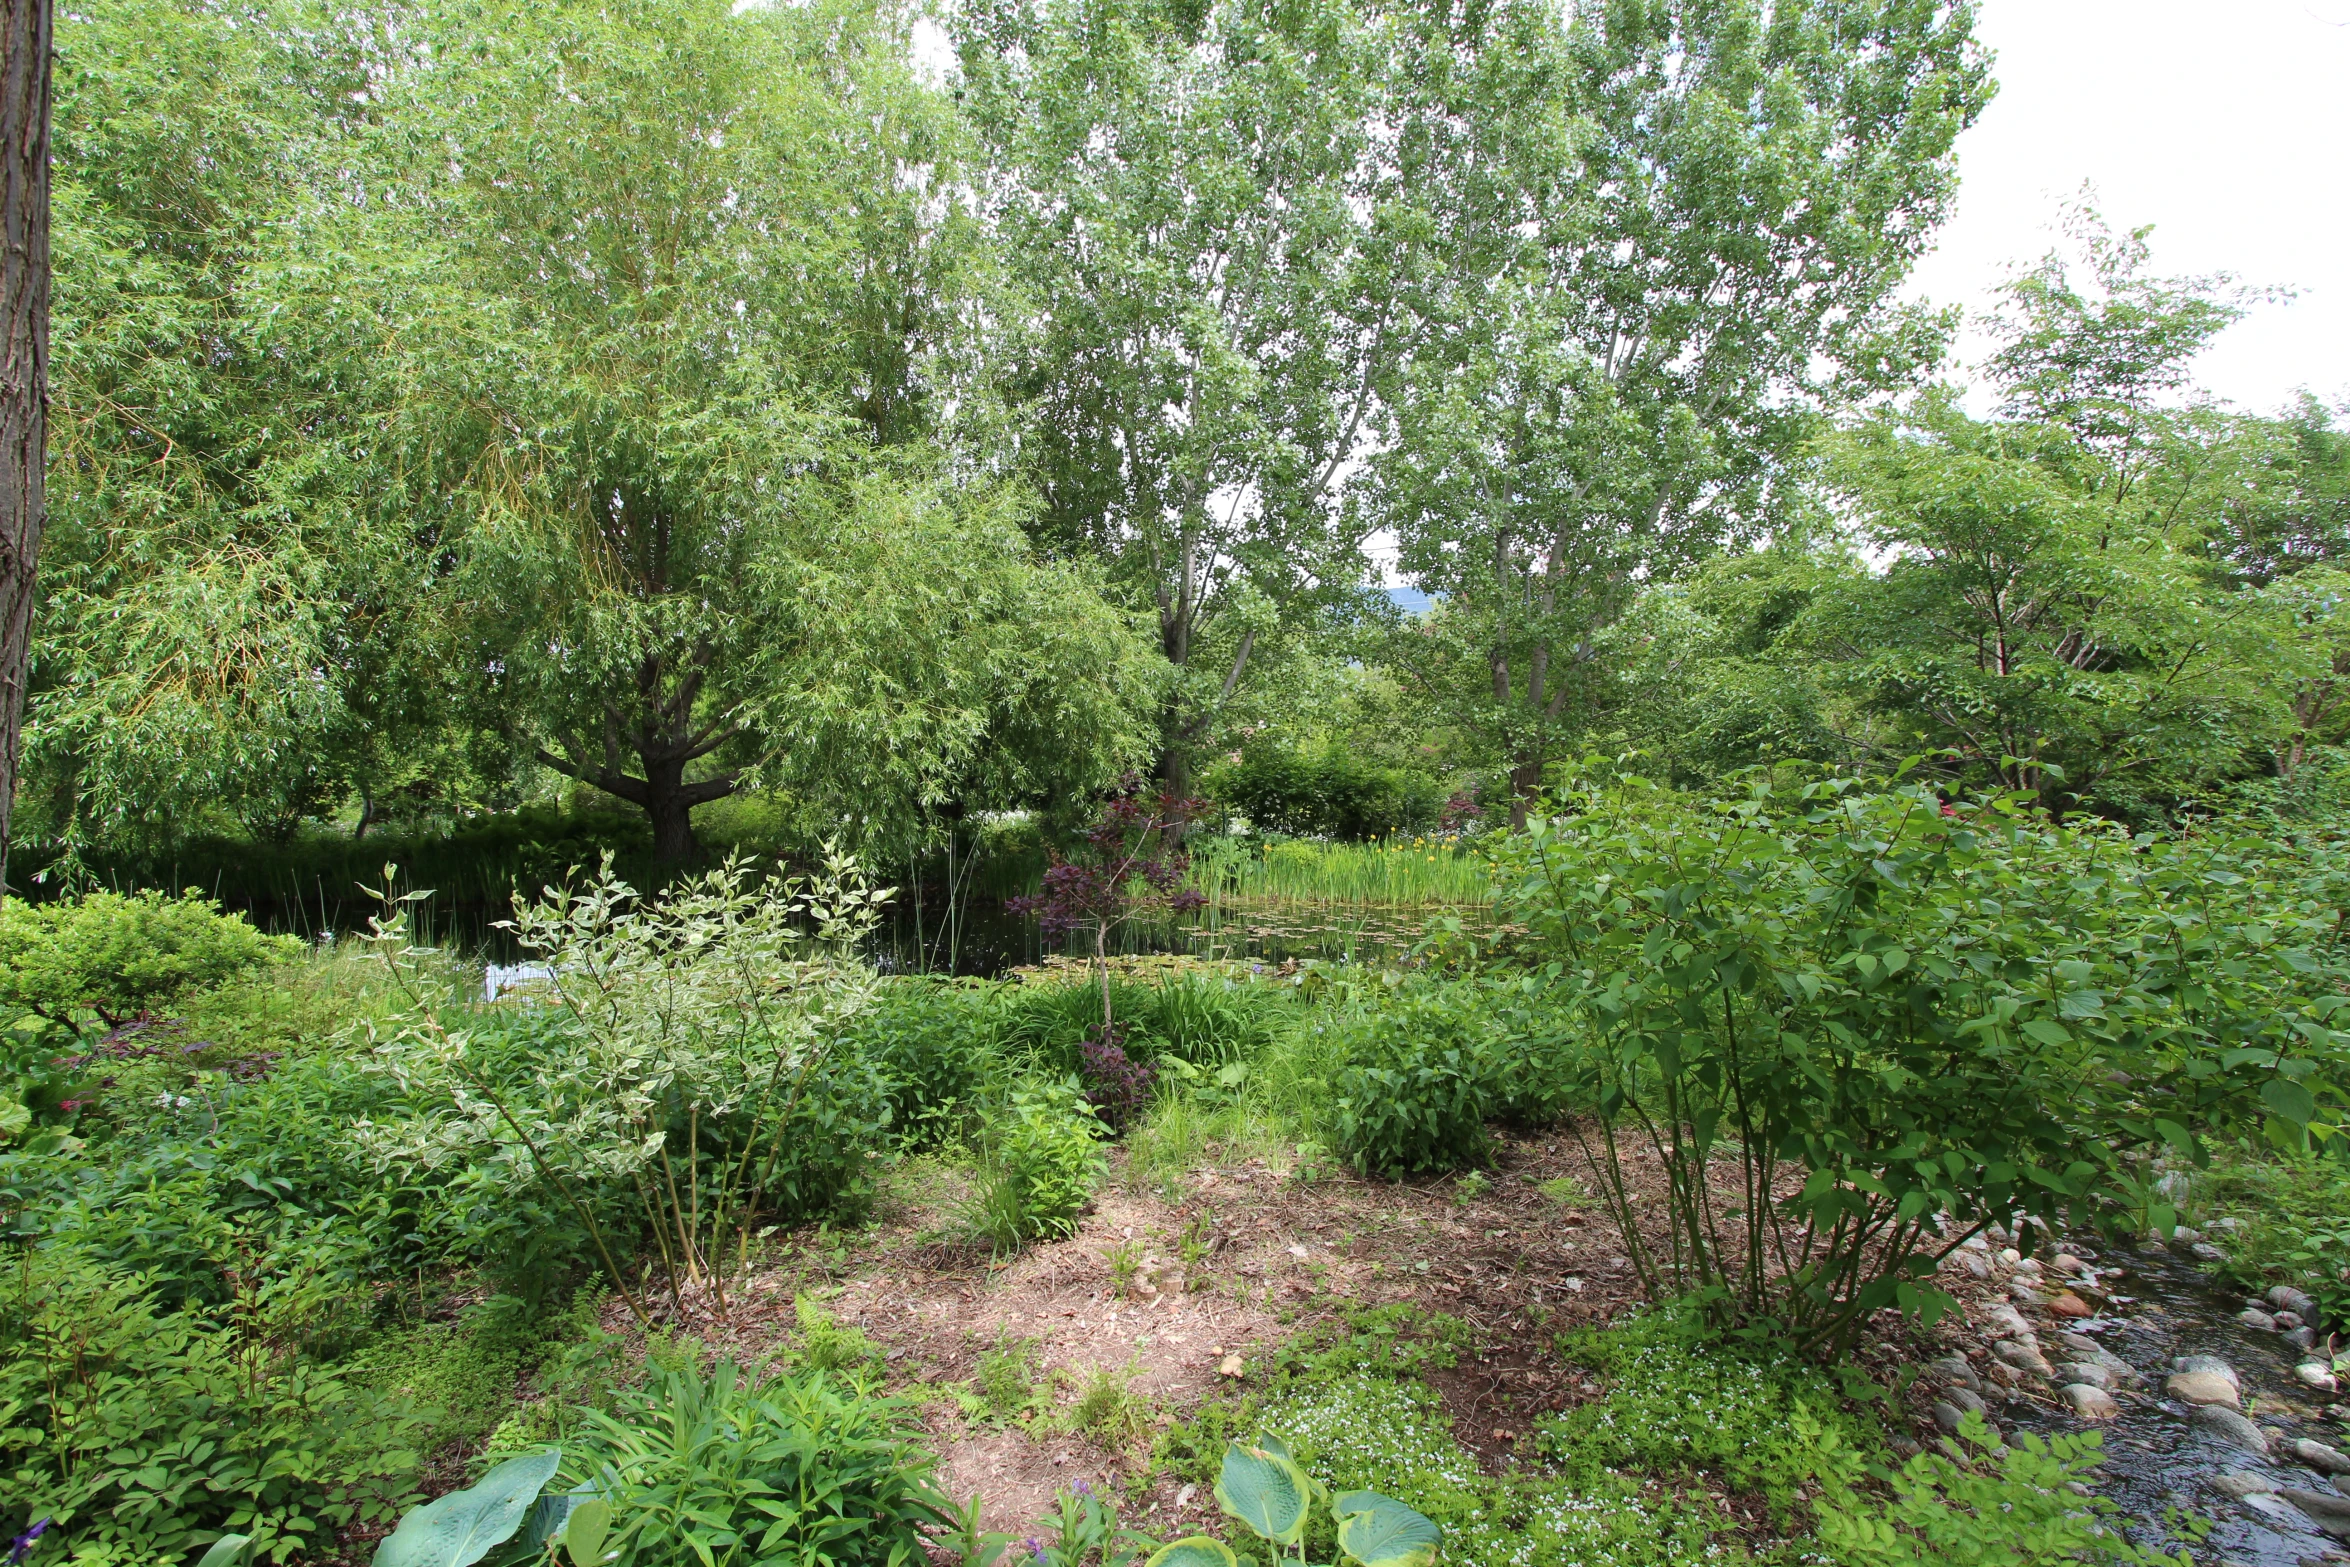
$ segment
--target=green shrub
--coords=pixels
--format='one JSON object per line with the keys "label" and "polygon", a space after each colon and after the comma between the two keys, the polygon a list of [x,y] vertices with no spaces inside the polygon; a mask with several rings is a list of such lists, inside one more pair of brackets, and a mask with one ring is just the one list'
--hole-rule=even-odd
{"label": "green shrub", "polygon": [[[2052,827],[2011,796],[1950,807],[1921,785],[1756,781],[1743,799],[1695,802],[1632,777],[1589,783],[1500,849],[1509,891],[1502,905],[1557,980],[1547,999],[1578,1032],[1573,1093],[1612,1122],[1607,1154],[1645,1142],[1665,1167],[1675,1208],[1668,1249],[1652,1251],[1633,1222],[1619,1174],[1602,1191],[1650,1295],[1702,1294],[1718,1321],[1768,1325],[1813,1348],[1834,1349],[1883,1306],[1937,1313],[1948,1301],[1932,1284],[1941,1213],[1968,1227],[2025,1213],[2046,1229],[2061,1221],[2166,1220],[2145,1164],[2151,1148],[2195,1149],[2193,1127],[2262,1118],[2286,1142],[2304,1137],[2350,1049],[2331,1021],[2350,1000],[2322,980],[2336,936],[2336,909],[2301,886],[2302,868],[2272,845],[2232,838],[2133,839],[2105,826]],[[1793,1195],[1752,1207],[1715,1200],[1722,1156],[1744,1165],[1734,1188]]]}
{"label": "green shrub", "polygon": [[151,890],[129,896],[99,890],[71,900],[36,905],[13,900],[0,905],[0,1011],[30,1011],[61,1022],[83,1012],[95,1012],[112,1028],[137,1012],[162,1009],[197,993],[221,986],[301,951],[299,940],[262,935],[241,916],[224,914],[216,903],[193,894],[175,898]]}
{"label": "green shrub", "polygon": [[964,1216],[967,1229],[1001,1253],[1034,1240],[1072,1236],[1107,1166],[1098,1139],[1107,1133],[1077,1088],[1071,1083],[1033,1082],[1018,1088],[994,1118],[983,1155],[978,1189]]}
{"label": "green shrub", "polygon": [[225,1531],[251,1536],[253,1560],[283,1561],[324,1549],[343,1525],[394,1517],[412,1493],[422,1423],[409,1403],[370,1392],[256,1334],[225,1328],[196,1313],[159,1314],[144,1283],[51,1252],[37,1256],[8,1300],[0,1353],[0,1513],[28,1520],[50,1515],[57,1535],[78,1562],[132,1565],[189,1558]]}
{"label": "green shrub", "polygon": [[757,1376],[722,1360],[706,1378],[690,1366],[653,1366],[647,1386],[620,1394],[610,1411],[589,1411],[565,1448],[557,1488],[590,1483],[611,1503],[613,1524],[605,1546],[615,1567],[667,1567],[684,1561],[723,1567],[826,1561],[841,1567],[900,1567],[925,1560],[922,1528],[954,1521],[946,1499],[933,1487],[909,1407],[841,1387],[821,1373]]}
{"label": "green shrub", "polygon": [[1500,1074],[1487,1017],[1471,987],[1407,982],[1340,1024],[1337,1046],[1345,1063],[1337,1074],[1335,1112],[1337,1147],[1363,1173],[1388,1177],[1455,1170],[1485,1164],[1491,1155],[1486,1120],[1496,1104],[1495,1084]]}
{"label": "green shrub", "polygon": [[1247,817],[1258,831],[1358,841],[1424,831],[1435,826],[1448,792],[1434,776],[1376,764],[1341,746],[1329,745],[1307,750],[1251,747],[1238,762],[1213,770],[1205,784],[1212,798]]}
{"label": "green shrub", "polygon": [[651,1320],[623,1259],[630,1231],[613,1232],[583,1191],[634,1197],[631,1231],[661,1235],[657,1277],[675,1299],[689,1287],[710,1288],[722,1313],[729,1274],[743,1264],[752,1230],[823,1210],[858,1190],[887,1116],[881,1077],[843,1041],[847,1023],[866,1005],[877,979],[856,953],[888,893],[870,887],[854,858],[832,852],[818,876],[766,881],[741,860],[673,883],[656,903],[615,877],[608,860],[596,875],[516,906],[512,929],[524,950],[544,955],[562,1023],[543,1032],[541,1053],[509,1079],[493,1076],[466,1046],[474,1017],[414,962],[404,902],[390,893],[370,935],[388,976],[413,998],[373,1057],[399,1084],[409,1113],[367,1124],[355,1140],[385,1168],[417,1181],[484,1146],[527,1152],[485,1169],[507,1193],[571,1207],[604,1272],[641,1323]]}
{"label": "green shrub", "polygon": [[935,1148],[960,1137],[1002,1059],[997,1039],[1000,1007],[991,988],[935,979],[906,977],[887,980],[877,990],[872,1005],[852,1022],[847,1038],[861,1059],[870,1063],[889,1105],[891,1137],[907,1151]]}

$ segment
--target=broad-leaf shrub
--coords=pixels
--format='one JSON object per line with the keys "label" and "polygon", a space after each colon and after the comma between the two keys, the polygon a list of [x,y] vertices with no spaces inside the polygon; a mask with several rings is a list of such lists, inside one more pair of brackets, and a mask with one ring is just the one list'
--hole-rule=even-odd
{"label": "broad-leaf shrub", "polygon": [[919,1430],[908,1407],[843,1386],[822,1373],[760,1375],[723,1360],[706,1377],[692,1366],[654,1366],[647,1386],[620,1394],[610,1411],[590,1411],[565,1446],[556,1488],[589,1486],[611,1506],[611,1531],[602,1543],[614,1567],[661,1567],[696,1561],[712,1567],[815,1567],[899,1567],[924,1561],[922,1528],[953,1521],[952,1509],[930,1480],[931,1461],[916,1446]]}
{"label": "broad-leaf shrub", "polygon": [[1339,1028],[1335,1048],[1345,1063],[1336,1074],[1334,1112],[1339,1150],[1364,1173],[1388,1177],[1453,1170],[1486,1163],[1491,1153],[1486,1119],[1493,1110],[1502,1069],[1491,1020],[1476,986],[1406,981],[1368,1005],[1353,1010]]}
{"label": "broad-leaf shrub", "polygon": [[[887,1106],[880,1078],[840,1042],[876,983],[854,947],[871,930],[890,891],[869,887],[854,859],[834,853],[819,877],[763,882],[738,860],[644,900],[605,863],[596,877],[517,906],[510,928],[550,969],[552,999],[567,1017],[524,1083],[499,1082],[477,1066],[467,1019],[447,996],[416,990],[414,1006],[376,1056],[422,1113],[362,1127],[362,1139],[387,1167],[426,1172],[452,1161],[473,1162],[484,1145],[516,1149],[515,1174],[575,1211],[609,1279],[630,1280],[624,1236],[606,1233],[590,1194],[615,1185],[636,1197],[636,1220],[672,1298],[702,1288],[725,1311],[727,1279],[753,1230],[819,1210],[843,1194],[878,1141]],[[402,983],[421,982],[402,912],[375,922],[375,942]],[[629,1304],[644,1321],[644,1303],[628,1291]]]}
{"label": "broad-leaf shrub", "polygon": [[[1581,786],[1503,848],[1504,909],[1540,951],[1555,1002],[1584,1034],[1574,1090],[1601,1112],[1592,1161],[1631,1255],[1652,1292],[1701,1292],[1719,1320],[1772,1323],[1812,1346],[1841,1342],[1871,1309],[1938,1307],[1928,1280],[1938,1254],[1992,1219],[2097,1219],[2109,1198],[2160,1223],[2138,1154],[2162,1144],[2194,1154],[2191,1126],[2266,1113],[2284,1134],[2327,1129],[2343,1039],[2332,1024],[2347,999],[2314,978],[2333,958],[2334,910],[2302,896],[2264,842],[2223,837],[2135,838],[2104,826],[2055,827],[2006,796],[1951,808],[1917,784],[1755,783],[1744,797],[1701,802],[1625,776]],[[1660,1246],[1636,1226],[1622,1161],[1625,1139],[1645,1141],[1668,1175],[1671,1223]]]}
{"label": "broad-leaf shrub", "polygon": [[0,1517],[55,1519],[54,1532],[77,1563],[139,1565],[192,1559],[211,1540],[227,1531],[251,1536],[250,1560],[280,1562],[328,1548],[337,1530],[356,1521],[391,1519],[413,1492],[421,1421],[405,1402],[372,1393],[285,1348],[242,1313],[159,1312],[144,1280],[115,1274],[63,1252],[36,1252],[0,1295]]}
{"label": "broad-leaf shrub", "polygon": [[1008,1251],[1034,1240],[1072,1236],[1105,1171],[1107,1163],[1098,1140],[1108,1133],[1074,1083],[1039,1081],[1017,1086],[1004,1106],[990,1113],[978,1185],[966,1214],[966,1226],[998,1251]]}
{"label": "broad-leaf shrub", "polygon": [[263,935],[241,916],[223,913],[215,902],[195,895],[171,898],[152,890],[126,896],[103,890],[45,905],[12,900],[0,905],[0,1014],[27,1010],[59,1022],[93,1011],[112,1027],[137,1012],[167,1007],[193,994],[230,983],[301,950],[298,939]]}
{"label": "broad-leaf shrub", "polygon": [[1359,841],[1433,829],[1447,800],[1444,785],[1432,775],[1379,765],[1344,747],[1330,745],[1311,750],[1250,747],[1238,761],[1216,769],[1208,778],[1208,791],[1219,802],[1245,815],[1258,831]]}

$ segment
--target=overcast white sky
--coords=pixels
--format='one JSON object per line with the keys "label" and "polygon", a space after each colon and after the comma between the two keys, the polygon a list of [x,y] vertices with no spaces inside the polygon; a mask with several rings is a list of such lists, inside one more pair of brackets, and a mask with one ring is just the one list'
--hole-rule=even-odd
{"label": "overcast white sky", "polygon": [[2350,395],[2350,8],[2350,0],[1983,0],[1979,30],[1997,53],[1998,97],[1958,146],[1963,192],[1938,248],[1915,275],[1913,293],[1979,309],[1986,289],[2011,264],[2049,249],[2058,204],[2089,181],[2106,218],[2118,229],[2153,223],[2154,267],[2164,274],[2233,272],[2247,282],[2295,288],[2295,301],[2261,308],[2226,334],[2197,367],[2205,387],[2252,410],[2273,411],[2305,386],[2334,403]]}

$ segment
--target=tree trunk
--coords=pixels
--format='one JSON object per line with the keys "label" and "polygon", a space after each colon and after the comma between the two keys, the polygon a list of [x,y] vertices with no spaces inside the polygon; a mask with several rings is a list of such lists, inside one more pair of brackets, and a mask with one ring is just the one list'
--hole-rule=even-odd
{"label": "tree trunk", "polygon": [[697,847],[692,831],[690,813],[695,801],[683,782],[683,760],[647,761],[643,806],[652,824],[654,862],[664,870],[682,867],[694,858]]}
{"label": "tree trunk", "polygon": [[52,0],[0,0],[0,41],[6,52],[0,67],[0,898],[5,898],[13,805],[17,791],[37,562],[45,521],[45,406],[48,379],[50,268],[50,108],[52,69]]}
{"label": "tree trunk", "polygon": [[1511,807],[1511,822],[1513,830],[1524,830],[1530,806],[1539,793],[1544,769],[1541,761],[1537,759],[1521,763],[1510,770],[1509,777],[1512,792]]}

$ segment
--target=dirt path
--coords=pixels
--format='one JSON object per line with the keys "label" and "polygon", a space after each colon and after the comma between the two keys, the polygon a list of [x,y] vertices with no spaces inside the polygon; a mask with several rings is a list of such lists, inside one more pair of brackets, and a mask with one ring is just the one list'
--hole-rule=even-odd
{"label": "dirt path", "polygon": [[[1483,1180],[1385,1184],[1334,1171],[1306,1184],[1279,1176],[1259,1161],[1202,1164],[1169,1189],[1135,1190],[1113,1175],[1075,1235],[1000,1262],[938,1242],[960,1194],[957,1174],[924,1161],[901,1170],[868,1227],[835,1246],[800,1245],[751,1281],[727,1322],[694,1325],[710,1343],[754,1359],[787,1347],[796,1295],[807,1294],[884,1347],[892,1389],[924,1399],[942,1485],[957,1498],[980,1496],[985,1527],[1021,1533],[1050,1510],[1056,1492],[1082,1478],[1098,1489],[1141,1488],[1153,1431],[1195,1408],[1222,1381],[1246,1383],[1265,1351],[1320,1315],[1403,1301],[1464,1319],[1488,1348],[1437,1380],[1461,1438],[1489,1466],[1502,1466],[1536,1414],[1572,1404],[1586,1390],[1547,1350],[1551,1334],[1612,1317],[1639,1297],[1613,1228],[1598,1208],[1558,1200],[1557,1178],[1589,1178],[1572,1138],[1563,1135],[1505,1143]],[[1041,1418],[1006,1419],[971,1392],[985,1355],[1008,1346],[1031,1367]],[[1166,1482],[1153,1484],[1131,1521],[1159,1533],[1212,1515],[1213,1501]],[[1132,1395],[1106,1429],[1082,1430],[1071,1421],[1083,1393],[1105,1380]]]}

